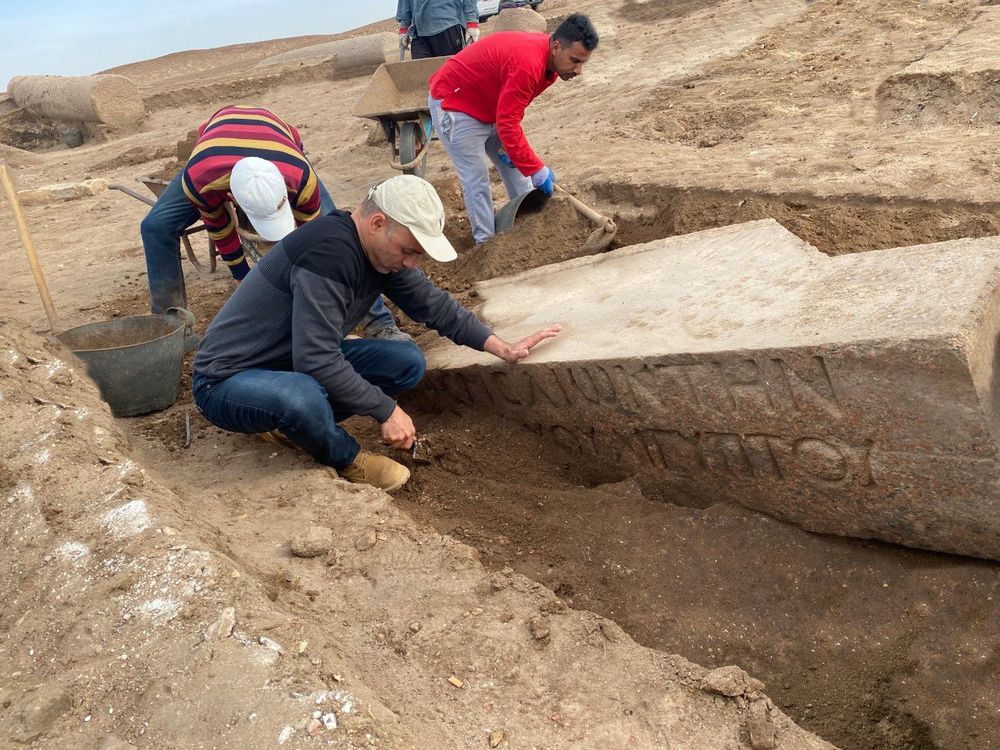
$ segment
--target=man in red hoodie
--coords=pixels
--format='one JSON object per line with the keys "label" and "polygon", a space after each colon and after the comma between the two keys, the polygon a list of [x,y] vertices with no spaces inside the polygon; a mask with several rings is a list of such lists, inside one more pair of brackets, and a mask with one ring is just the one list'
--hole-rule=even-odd
{"label": "man in red hoodie", "polygon": [[475,243],[482,243],[494,235],[494,212],[486,157],[494,163],[511,200],[537,187],[550,195],[554,189],[554,173],[539,158],[528,143],[520,123],[528,105],[558,78],[569,80],[579,75],[598,43],[598,35],[586,15],[575,13],[566,18],[551,36],[522,32],[497,32],[486,37],[450,58],[430,79],[429,107],[435,129],[458,173]]}

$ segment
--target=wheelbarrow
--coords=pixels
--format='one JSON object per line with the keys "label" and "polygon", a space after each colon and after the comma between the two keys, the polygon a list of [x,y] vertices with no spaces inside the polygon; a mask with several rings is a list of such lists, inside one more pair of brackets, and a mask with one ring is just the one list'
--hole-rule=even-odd
{"label": "wheelbarrow", "polygon": [[427,101],[429,92],[428,79],[450,58],[446,56],[384,63],[376,71],[355,107],[355,116],[379,121],[391,148],[390,166],[406,174],[425,175],[428,146],[434,136]]}

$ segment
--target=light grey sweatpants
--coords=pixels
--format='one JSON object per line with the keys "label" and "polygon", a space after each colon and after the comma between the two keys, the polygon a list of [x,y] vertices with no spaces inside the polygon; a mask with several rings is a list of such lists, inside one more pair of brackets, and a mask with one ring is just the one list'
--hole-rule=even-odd
{"label": "light grey sweatpants", "polygon": [[500,142],[494,124],[483,122],[461,112],[443,111],[440,100],[429,96],[428,103],[434,128],[442,144],[449,155],[458,174],[474,240],[478,245],[495,234],[494,208],[490,186],[487,157],[492,161],[504,184],[509,198],[513,199],[533,190],[530,178],[523,175],[515,168],[509,167],[499,159]]}

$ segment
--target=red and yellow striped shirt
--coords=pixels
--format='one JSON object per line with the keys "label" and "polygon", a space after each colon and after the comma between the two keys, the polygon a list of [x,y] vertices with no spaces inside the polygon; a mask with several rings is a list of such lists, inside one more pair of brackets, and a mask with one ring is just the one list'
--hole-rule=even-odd
{"label": "red and yellow striped shirt", "polygon": [[223,203],[230,198],[230,176],[235,163],[244,157],[255,156],[274,163],[283,176],[298,226],[316,217],[320,210],[320,194],[317,177],[305,156],[299,132],[266,109],[253,107],[229,106],[218,111],[198,128],[199,137],[183,172],[182,185],[187,198],[197,206],[210,237],[214,240],[218,251],[236,279],[242,279],[249,270],[236,229]]}

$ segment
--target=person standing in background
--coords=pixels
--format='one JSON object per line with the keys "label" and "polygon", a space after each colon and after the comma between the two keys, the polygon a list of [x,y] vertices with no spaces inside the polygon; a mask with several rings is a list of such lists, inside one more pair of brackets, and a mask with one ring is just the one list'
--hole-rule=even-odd
{"label": "person standing in background", "polygon": [[[538,156],[529,144],[521,125],[527,106],[558,79],[569,81],[579,76],[600,41],[598,35],[587,15],[573,13],[565,18],[552,35],[513,31],[492,33],[473,46],[451,57],[430,77],[428,105],[434,128],[458,175],[475,243],[480,245],[495,234],[495,218],[488,163],[493,162],[511,200],[536,188],[551,196],[555,188],[555,174]],[[572,114],[566,113],[567,122],[572,121]]]}
{"label": "person standing in background", "polygon": [[399,23],[400,49],[410,48],[412,59],[453,55],[479,39],[478,14],[475,0],[398,0],[396,19]]}

